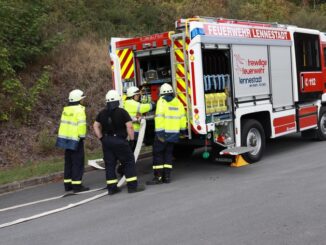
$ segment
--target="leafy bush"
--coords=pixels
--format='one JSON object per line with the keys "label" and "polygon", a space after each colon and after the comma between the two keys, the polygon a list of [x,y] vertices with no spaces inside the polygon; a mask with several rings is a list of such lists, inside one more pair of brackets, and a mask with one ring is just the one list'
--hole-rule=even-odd
{"label": "leafy bush", "polygon": [[49,67],[47,67],[43,73],[40,78],[35,81],[32,87],[28,88],[18,79],[13,77],[8,79],[3,80],[0,85],[0,102],[1,106],[0,117],[0,121],[6,121],[14,117],[19,119],[26,120],[32,109],[38,100],[41,92],[48,86],[49,80]]}
{"label": "leafy bush", "polygon": [[46,6],[42,5],[40,1],[24,1],[14,0],[12,1],[0,0],[0,102],[1,106],[0,117],[0,121],[6,121],[14,118],[25,119],[31,111],[37,100],[40,93],[46,86],[49,81],[49,73],[47,68],[43,73],[32,85],[27,86],[20,78],[17,74],[29,64],[31,64],[37,58],[46,53],[56,45],[61,39],[60,35],[53,34],[50,36],[43,36],[43,29],[47,24],[48,18],[46,12]]}

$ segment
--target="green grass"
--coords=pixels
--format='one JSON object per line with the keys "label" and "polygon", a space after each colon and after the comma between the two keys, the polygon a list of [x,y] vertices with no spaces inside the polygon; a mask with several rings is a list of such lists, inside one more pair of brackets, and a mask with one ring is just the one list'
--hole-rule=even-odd
{"label": "green grass", "polygon": [[[45,161],[35,162],[31,162],[27,163],[23,166],[20,166],[5,170],[0,171],[0,185],[11,183],[17,181],[25,180],[34,177],[38,177],[58,172],[63,171],[64,165],[64,156],[58,157]],[[87,164],[88,159],[98,159],[103,157],[102,150],[98,149],[90,153],[86,153],[86,157],[85,164]],[[151,146],[143,147],[141,153],[150,152],[152,148]]]}
{"label": "green grass", "polygon": [[[58,157],[45,161],[35,162],[31,162],[27,163],[23,166],[16,167],[6,170],[0,171],[0,185],[11,183],[17,181],[25,180],[33,177],[37,177],[46,175],[57,172],[63,171],[64,163],[64,156]],[[102,150],[98,150],[91,153],[86,153],[86,159],[85,163],[87,164],[88,159],[96,159],[102,157]]]}

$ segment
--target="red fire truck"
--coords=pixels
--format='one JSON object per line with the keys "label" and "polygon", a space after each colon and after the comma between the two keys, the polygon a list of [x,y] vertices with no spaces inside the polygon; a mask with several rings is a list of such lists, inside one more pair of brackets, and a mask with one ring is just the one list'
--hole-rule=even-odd
{"label": "red fire truck", "polygon": [[[148,99],[154,101],[158,99],[159,86],[166,82],[172,84],[176,95],[183,104],[187,112],[188,134],[176,148],[179,153],[191,154],[195,147],[210,145],[215,159],[222,160],[231,155],[236,157],[236,163],[242,160],[251,163],[261,160],[264,152],[266,138],[273,138],[301,131],[302,136],[326,140],[326,35],[318,30],[300,28],[296,26],[273,23],[235,20],[220,18],[195,17],[176,21],[175,31],[134,38],[112,38],[110,45],[110,57],[114,86],[122,95],[128,86],[142,86]],[[147,142],[154,138],[153,115],[147,115],[149,126],[146,131]]]}

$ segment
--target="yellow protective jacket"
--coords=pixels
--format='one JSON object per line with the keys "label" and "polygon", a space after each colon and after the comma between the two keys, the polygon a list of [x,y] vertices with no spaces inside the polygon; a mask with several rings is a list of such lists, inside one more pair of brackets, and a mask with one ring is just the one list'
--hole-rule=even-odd
{"label": "yellow protective jacket", "polygon": [[57,139],[56,146],[60,148],[67,149],[76,150],[78,146],[80,139],[84,139],[86,136],[87,127],[86,129],[86,118],[85,107],[80,105],[71,105],[64,107],[61,117],[61,120]]}
{"label": "yellow protective jacket", "polygon": [[151,103],[145,103],[145,104],[138,102],[133,99],[127,99],[124,103],[124,108],[129,114],[133,121],[133,127],[135,132],[139,132],[140,127],[140,123],[137,121],[137,117],[141,116],[143,114],[148,112],[152,110],[153,106]]}
{"label": "yellow protective jacket", "polygon": [[178,142],[181,131],[186,131],[186,116],[185,112],[184,107],[178,98],[170,96],[163,96],[159,98],[157,103],[155,117],[155,128],[156,136],[161,139],[168,142]]}

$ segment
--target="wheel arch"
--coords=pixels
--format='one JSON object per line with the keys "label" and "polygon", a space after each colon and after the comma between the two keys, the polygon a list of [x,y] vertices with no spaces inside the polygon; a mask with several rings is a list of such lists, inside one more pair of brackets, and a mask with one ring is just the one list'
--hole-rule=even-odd
{"label": "wheel arch", "polygon": [[271,120],[270,112],[268,111],[261,111],[259,112],[255,112],[247,114],[241,116],[240,120],[241,126],[243,125],[243,121],[249,119],[253,119],[258,121],[262,126],[264,130],[266,138],[270,138],[272,133]]}

